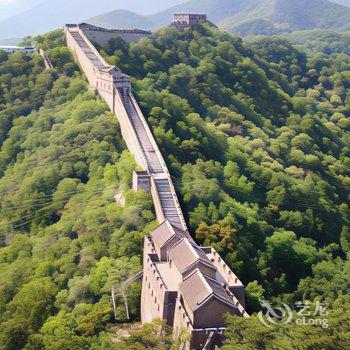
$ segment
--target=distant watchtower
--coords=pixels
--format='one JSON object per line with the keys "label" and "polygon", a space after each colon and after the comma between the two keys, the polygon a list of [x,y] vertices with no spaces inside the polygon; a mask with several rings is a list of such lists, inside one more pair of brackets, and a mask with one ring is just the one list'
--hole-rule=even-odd
{"label": "distant watchtower", "polygon": [[208,22],[206,14],[174,14],[173,16],[173,20],[170,26],[179,29],[186,29],[191,28],[196,25]]}

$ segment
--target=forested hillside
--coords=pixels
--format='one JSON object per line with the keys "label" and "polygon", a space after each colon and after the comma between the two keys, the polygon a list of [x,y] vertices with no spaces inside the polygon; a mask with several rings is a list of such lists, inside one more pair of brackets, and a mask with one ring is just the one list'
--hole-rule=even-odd
{"label": "forested hillside", "polygon": [[[323,299],[330,303],[329,328],[285,326],[267,329],[254,317],[250,319],[228,318],[228,343],[224,349],[314,349],[315,341],[321,349],[346,349],[349,342],[349,317],[350,265],[346,257],[350,248],[349,198],[350,58],[346,53],[306,54],[280,38],[254,38],[247,44],[240,39],[205,25],[193,31],[180,32],[169,28],[160,30],[154,38],[130,44],[117,39],[100,49],[107,59],[133,77],[134,92],[152,128],[170,169],[192,232],[200,244],[214,246],[246,286],[248,312],[253,313],[259,309],[259,299],[293,301]],[[45,71],[39,56],[1,54],[0,62],[0,117],[1,125],[0,180],[1,207],[0,214],[0,350],[161,349],[168,348],[171,342],[164,325],[156,323],[132,332],[132,336],[117,343],[111,342],[114,318],[109,289],[140,269],[143,236],[155,226],[151,200],[146,193],[134,193],[129,190],[132,171],[135,165],[122,140],[116,120],[107,107],[88,87],[64,42],[61,31],[36,38],[37,46],[45,48],[55,67],[55,71]],[[128,296],[133,321],[138,319],[139,283],[129,287]],[[117,299],[117,319],[125,322],[123,301],[120,295]],[[114,202],[113,195],[122,188],[126,199],[125,207]]]}
{"label": "forested hillside", "polygon": [[209,20],[221,28],[242,36],[253,35],[271,35],[309,29],[321,29],[350,31],[350,9],[346,7],[327,0],[208,0],[189,0],[182,3],[151,15],[143,15],[118,9],[94,17],[88,20],[89,23],[108,28],[128,28],[157,29],[169,24],[171,16],[175,13],[207,13]]}
{"label": "forested hillside", "polygon": [[[101,50],[109,61],[134,77],[134,89],[153,129],[159,145],[166,157],[182,200],[191,228],[199,242],[205,245],[213,245],[247,286],[248,311],[253,312],[259,309],[258,299],[262,297],[288,301],[326,299],[331,303],[349,292],[349,264],[345,256],[349,251],[349,159],[350,57],[344,54],[323,55],[319,53],[307,55],[284,40],[277,38],[258,38],[246,45],[241,39],[208,27],[202,27],[194,31],[179,32],[168,28],[160,31],[154,40],[148,39],[129,45],[115,39]],[[276,334],[277,341],[281,334]]]}
{"label": "forested hillside", "polygon": [[304,48],[310,49],[315,52],[320,52],[329,55],[341,53],[345,54],[350,55],[350,33],[344,32],[340,32],[324,30],[310,30],[306,31],[295,32],[283,35],[283,37],[292,43],[296,45],[300,45]]}
{"label": "forested hillside", "polygon": [[268,35],[307,29],[328,29],[349,31],[350,9],[331,2],[327,0],[258,0],[256,6],[247,9],[231,17],[224,18],[220,24],[224,28],[228,29],[240,35],[259,34],[264,34]]}
{"label": "forested hillside", "polygon": [[[0,349],[89,349],[110,341],[110,337],[105,335],[106,326],[114,320],[110,294],[111,287],[141,269],[141,251],[144,232],[149,232],[149,225],[154,219],[151,198],[145,193],[131,193],[129,189],[134,163],[121,138],[115,117],[108,111],[108,107],[89,90],[86,83],[73,62],[69,51],[63,44],[64,38],[63,33],[57,32],[37,39],[39,45],[46,49],[56,69],[52,71],[44,71],[40,57],[18,53],[8,56],[2,53],[0,67],[0,115],[1,125],[0,180]],[[136,283],[129,291],[129,301],[133,319],[138,317],[139,287]],[[124,189],[126,207],[116,204],[113,198],[118,188]],[[120,294],[117,298],[117,318],[125,321],[125,312]]]}

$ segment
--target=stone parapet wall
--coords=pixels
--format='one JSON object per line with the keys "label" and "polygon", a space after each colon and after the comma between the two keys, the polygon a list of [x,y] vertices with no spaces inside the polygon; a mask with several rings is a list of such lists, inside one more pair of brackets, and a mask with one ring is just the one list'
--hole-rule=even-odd
{"label": "stone parapet wall", "polygon": [[156,318],[167,318],[164,317],[166,301],[165,300],[168,289],[154,262],[152,260],[152,254],[156,255],[151,242],[146,236],[144,243],[143,281],[142,283],[143,285],[141,299],[141,319],[143,323],[150,322]]}
{"label": "stone parapet wall", "polygon": [[[90,41],[83,30],[77,25],[66,25],[65,30],[67,40],[67,44],[74,52],[78,62],[85,74],[91,86],[98,91],[101,96],[106,102],[119,121],[121,132],[129,150],[135,157],[136,162],[142,170],[148,171],[151,177],[151,192],[158,221],[161,223],[165,220],[165,216],[153,178],[154,174],[151,173],[146,158],[136,134],[125,106],[120,91],[123,84],[123,79],[125,80],[123,92],[137,112],[138,117],[143,126],[149,141],[153,148],[156,156],[162,167],[162,174],[157,174],[157,178],[160,176],[169,180],[171,193],[182,227],[187,230],[186,224],[168,169],[156,142],[144,116],[135,99],[131,92],[130,84],[124,74],[122,74],[118,68],[110,66],[99,53]],[[80,45],[74,37],[74,33],[79,34],[79,38],[91,53],[94,57],[98,59],[98,66],[89,58]]]}
{"label": "stone parapet wall", "polygon": [[107,44],[111,39],[120,38],[126,42],[137,42],[143,38],[152,37],[152,32],[143,30],[135,29],[109,29],[103,28],[85,23],[79,24],[79,26],[89,40],[99,45],[103,46]]}
{"label": "stone parapet wall", "polygon": [[[144,171],[143,176],[150,179],[150,190],[158,222],[162,225],[166,219],[168,235],[158,235],[165,240],[162,244],[170,249],[177,242],[181,243],[182,251],[177,253],[169,260],[169,250],[165,253],[166,260],[157,255],[152,235],[145,237],[143,261],[143,282],[141,298],[141,322],[149,322],[156,318],[166,319],[169,325],[173,325],[175,338],[184,329],[190,334],[185,349],[202,349],[203,343],[209,346],[205,349],[212,349],[211,345],[206,344],[213,334],[219,339],[222,333],[224,324],[222,316],[228,310],[240,316],[248,317],[244,309],[244,289],[242,284],[213,248],[199,248],[189,235],[185,220],[167,166],[145,118],[131,91],[130,79],[117,68],[108,64],[99,53],[81,28],[76,25],[67,25],[65,29],[68,45],[73,52],[90,85],[98,92],[118,119],[122,135],[129,150],[134,155],[137,165]],[[181,275],[181,261],[185,261],[188,269],[196,268],[187,276]],[[208,293],[207,298],[202,297]]]}
{"label": "stone parapet wall", "polygon": [[235,304],[238,300],[243,313],[245,305],[245,299],[244,286],[237,276],[233,272],[228,266],[215,249],[211,247],[206,247],[201,249],[207,254],[209,259],[217,269],[217,270],[221,275],[224,279],[229,289],[237,298],[235,301]]}
{"label": "stone parapet wall", "polygon": [[85,32],[87,37],[93,42],[95,42],[99,45],[103,46],[107,44],[110,40],[116,38],[120,38],[126,42],[136,42],[142,39],[143,38],[152,36],[152,34],[148,34],[133,32],[105,32],[93,30],[86,30]]}

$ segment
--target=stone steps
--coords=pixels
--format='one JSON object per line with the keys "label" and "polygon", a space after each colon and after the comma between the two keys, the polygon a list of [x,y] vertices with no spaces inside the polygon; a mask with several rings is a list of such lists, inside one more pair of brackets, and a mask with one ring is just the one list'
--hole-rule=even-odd
{"label": "stone steps", "polygon": [[[154,179],[156,188],[162,209],[166,220],[179,227],[183,227],[184,224],[181,219],[179,212],[181,212],[176,199],[176,195],[173,194],[170,179],[166,177],[165,170],[161,162],[163,161],[159,158],[153,145],[151,136],[147,132],[146,128],[132,101],[131,97],[128,92],[124,92],[121,87],[118,91],[122,99],[123,104],[143,152],[148,167],[148,171],[152,174]],[[70,30],[71,34],[86,56],[97,69],[105,68],[105,63],[101,61],[97,54],[93,51],[84,38],[78,31]]]}
{"label": "stone steps", "polygon": [[79,32],[75,31],[72,31],[70,32],[72,36],[78,44],[85,54],[94,65],[95,66],[99,68],[101,68],[105,67],[105,64],[102,62],[100,60],[90,47],[86,42]]}
{"label": "stone steps", "polygon": [[124,94],[120,89],[119,91],[122,97],[124,106],[127,112],[132,125],[134,129],[140,144],[149,167],[149,172],[156,174],[163,173],[164,170],[152,144],[145,128],[129,96]]}
{"label": "stone steps", "polygon": [[155,179],[155,182],[158,194],[161,204],[165,218],[170,222],[178,227],[182,227],[182,222],[180,218],[174,198],[172,194],[171,187],[168,179]]}

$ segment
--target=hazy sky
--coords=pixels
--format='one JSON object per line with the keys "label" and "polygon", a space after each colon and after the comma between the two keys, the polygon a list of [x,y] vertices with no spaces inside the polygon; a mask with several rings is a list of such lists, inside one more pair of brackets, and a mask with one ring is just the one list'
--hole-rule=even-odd
{"label": "hazy sky", "polygon": [[[155,8],[161,10],[173,5],[175,5],[186,1],[184,0],[115,0],[116,5],[115,9],[122,8],[127,8],[133,11],[137,11],[142,14],[151,14],[155,12]],[[18,14],[27,10],[31,8],[40,3],[50,1],[48,0],[0,0],[0,20]],[[350,0],[329,0],[338,3],[350,6]],[[78,0],[70,0],[73,2]],[[95,1],[98,3],[98,0]]]}
{"label": "hazy sky", "polygon": [[43,1],[44,0],[0,0],[0,20],[14,15],[31,8],[32,7]]}
{"label": "hazy sky", "polygon": [[[186,0],[114,0],[115,4],[115,9],[123,8],[124,9],[128,9],[132,11],[136,11],[142,14],[153,14],[157,9],[161,10],[173,5],[175,5],[185,1]],[[49,2],[51,0],[0,0],[0,20],[7,18],[25,11],[31,8],[40,3]],[[96,4],[98,4],[99,0],[96,0]],[[79,0],[70,0],[74,2]],[[104,12],[103,6],[101,12]],[[96,13],[97,16],[100,13]]]}
{"label": "hazy sky", "polygon": [[52,29],[61,28],[66,23],[71,23],[80,22],[104,13],[119,9],[123,9],[143,14],[152,14],[174,5],[184,2],[186,0],[0,0],[0,39],[16,38],[34,34],[44,33]]}

